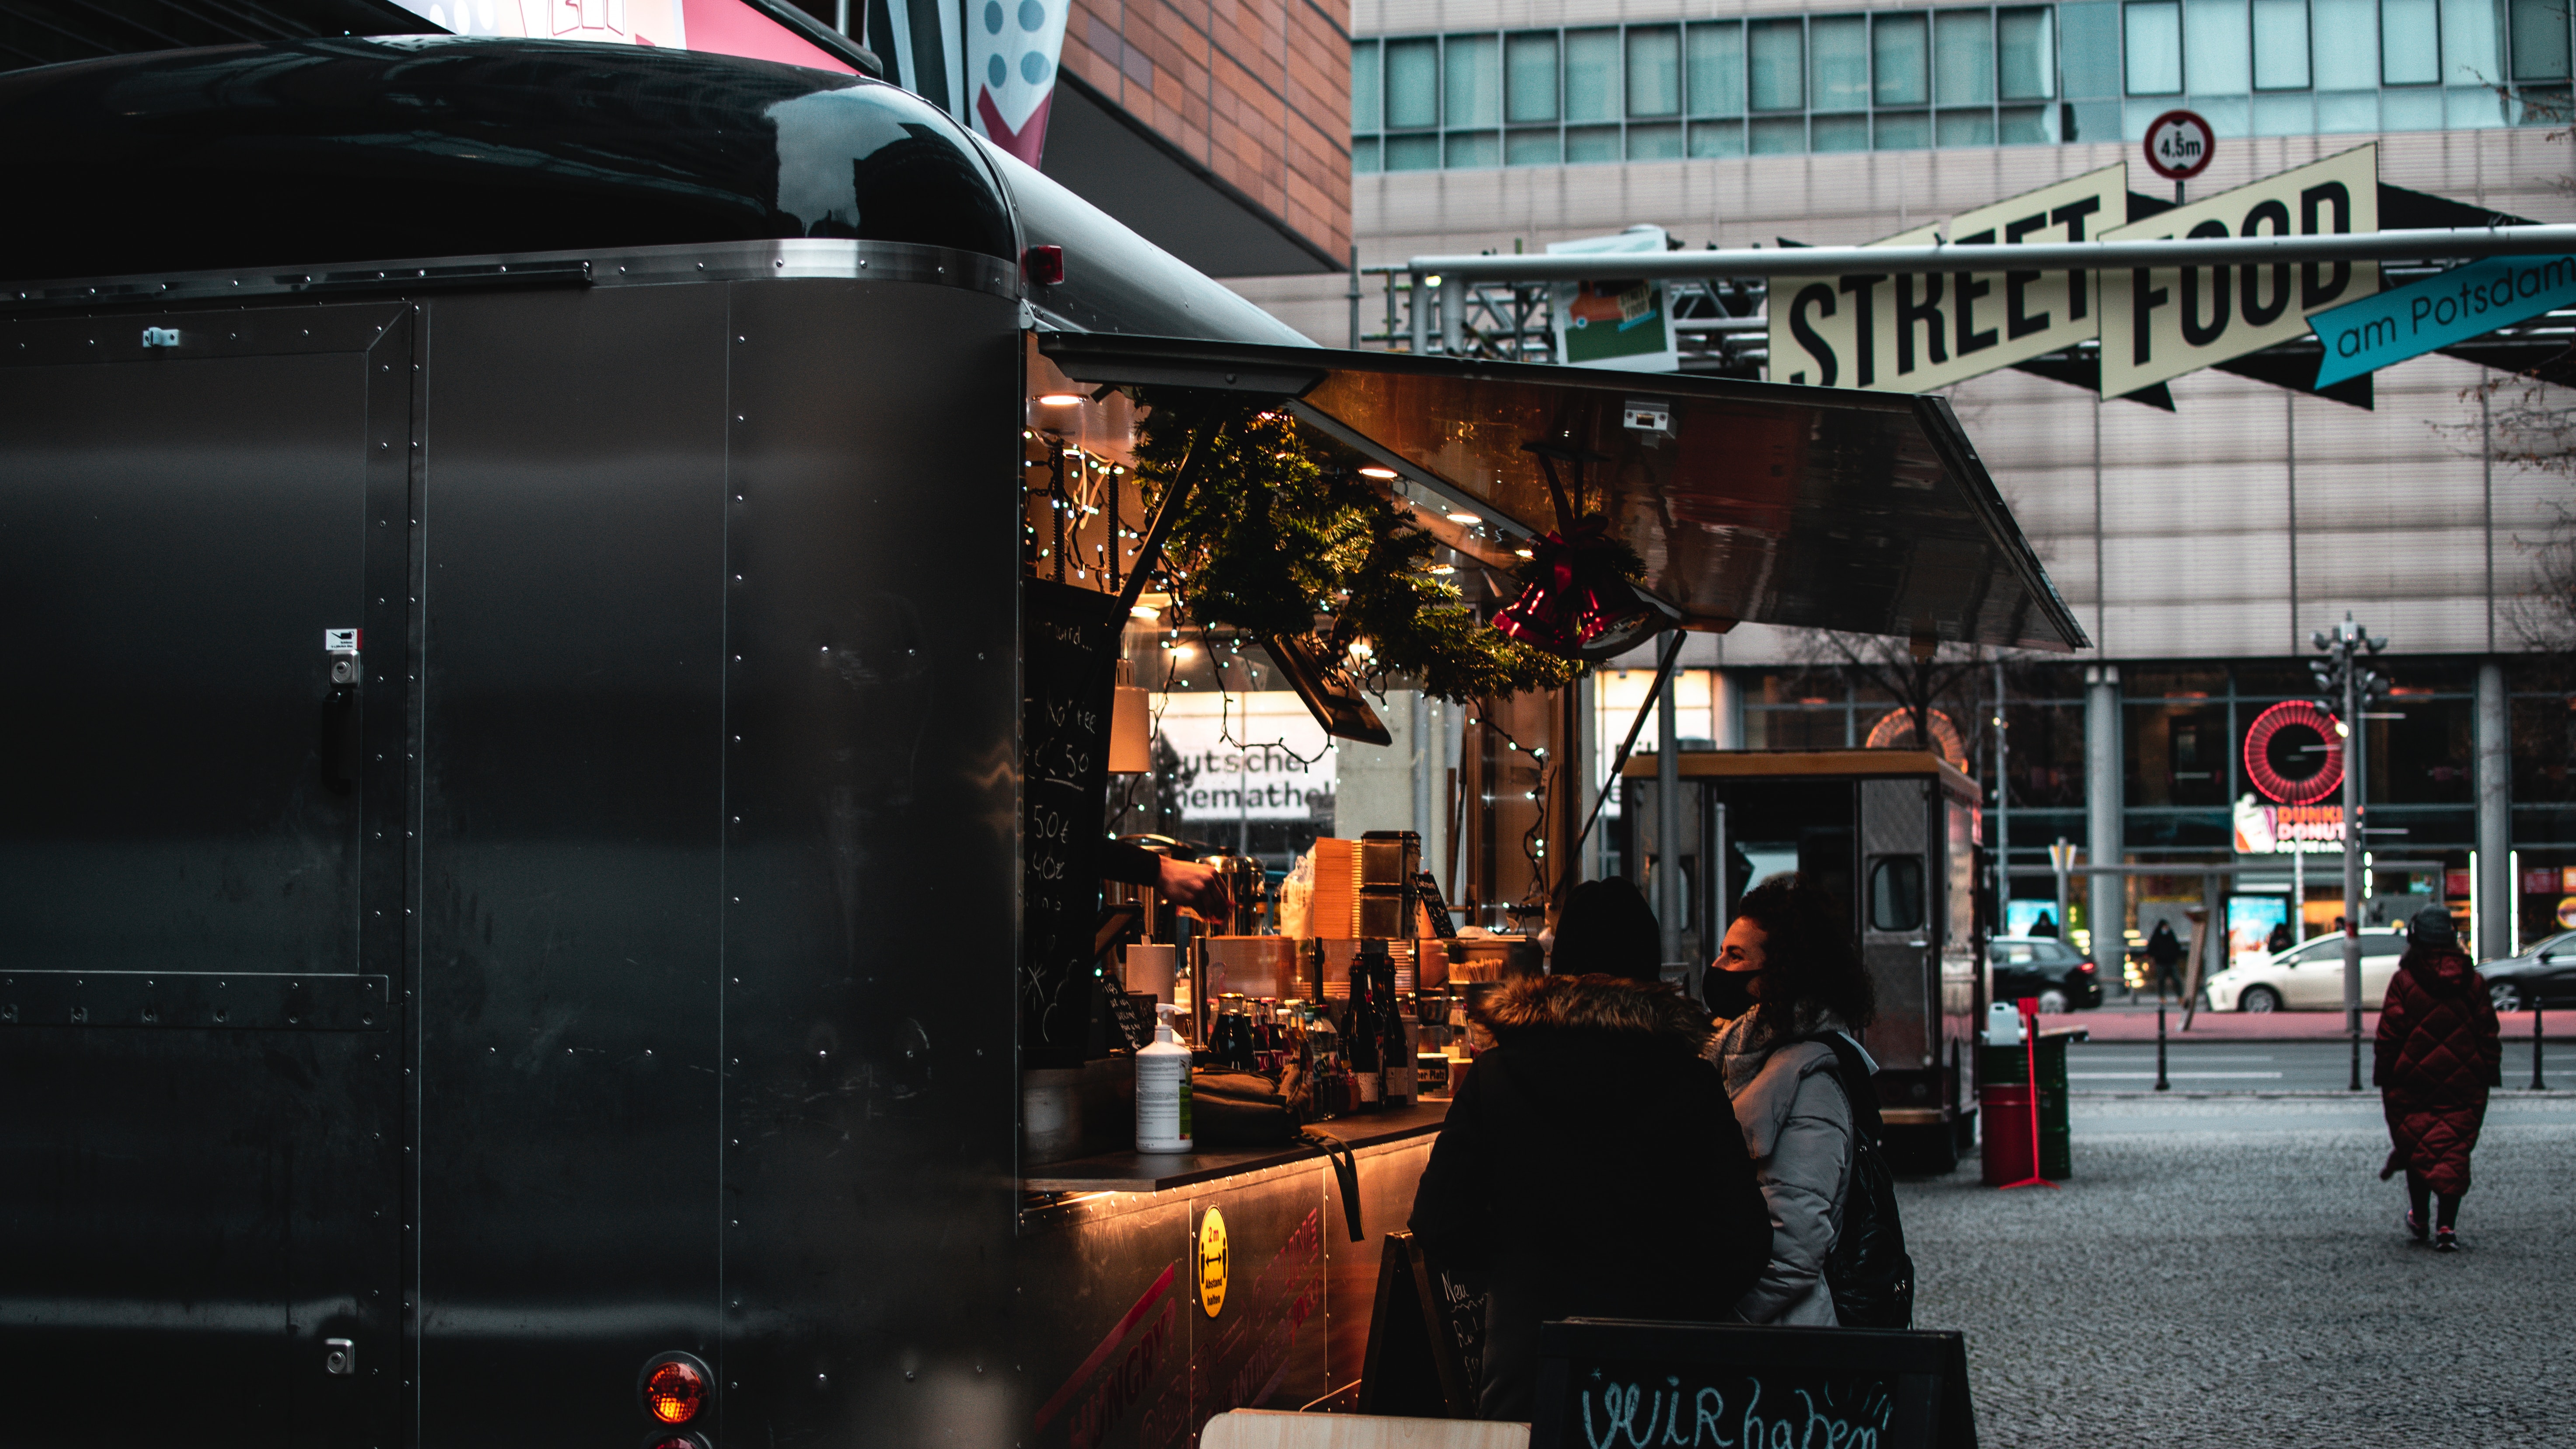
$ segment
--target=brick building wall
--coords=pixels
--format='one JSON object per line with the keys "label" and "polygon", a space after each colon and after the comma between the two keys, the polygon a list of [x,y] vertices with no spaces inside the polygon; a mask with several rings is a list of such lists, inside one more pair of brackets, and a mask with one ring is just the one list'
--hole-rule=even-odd
{"label": "brick building wall", "polygon": [[1074,0],[1063,49],[1062,69],[1098,91],[1308,242],[1336,258],[1351,245],[1349,0],[1281,0],[1262,6],[1235,0]]}

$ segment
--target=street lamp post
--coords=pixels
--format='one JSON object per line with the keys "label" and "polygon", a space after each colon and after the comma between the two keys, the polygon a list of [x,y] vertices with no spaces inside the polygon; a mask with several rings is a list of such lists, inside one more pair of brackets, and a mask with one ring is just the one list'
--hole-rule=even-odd
{"label": "street lamp post", "polygon": [[2348,1090],[2361,1090],[2360,1064],[2361,1004],[2359,923],[2364,837],[2364,805],[2362,788],[2364,732],[2359,726],[2364,708],[2386,684],[2382,676],[2364,664],[2363,655],[2376,656],[2387,646],[2386,638],[2367,635],[2349,613],[2337,628],[2312,633],[2312,644],[2325,658],[2311,661],[2311,669],[2322,694],[2343,696],[2339,727],[2344,735],[2343,808],[2344,1001],[2351,1054]]}

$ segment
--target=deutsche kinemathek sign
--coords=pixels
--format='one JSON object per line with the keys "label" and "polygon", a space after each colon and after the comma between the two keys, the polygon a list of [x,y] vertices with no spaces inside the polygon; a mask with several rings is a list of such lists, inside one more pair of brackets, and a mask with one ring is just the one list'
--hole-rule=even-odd
{"label": "deutsche kinemathek sign", "polygon": [[2324,351],[2316,385],[2319,389],[2576,303],[2576,256],[2494,258],[2447,270],[2415,283],[2311,316],[2308,320]]}

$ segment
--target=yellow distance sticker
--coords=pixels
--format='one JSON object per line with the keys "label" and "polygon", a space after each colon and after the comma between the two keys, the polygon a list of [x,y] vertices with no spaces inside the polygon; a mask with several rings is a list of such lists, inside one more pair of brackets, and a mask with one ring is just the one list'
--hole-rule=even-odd
{"label": "yellow distance sticker", "polygon": [[1196,1244],[1198,1296],[1201,1308],[1207,1317],[1216,1319],[1224,1306],[1230,1257],[1230,1247],[1226,1227],[1220,1211],[1210,1208],[1202,1218]]}

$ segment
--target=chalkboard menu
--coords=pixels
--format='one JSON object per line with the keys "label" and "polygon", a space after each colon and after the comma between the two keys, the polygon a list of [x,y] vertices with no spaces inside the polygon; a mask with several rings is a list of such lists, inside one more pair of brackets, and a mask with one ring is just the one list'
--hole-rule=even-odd
{"label": "chalkboard menu", "polygon": [[1022,579],[1022,941],[1019,981],[1023,1066],[1035,1068],[1078,1067],[1084,1058],[1094,1010],[1093,951],[1099,906],[1108,750],[1118,645],[1125,615],[1116,596],[1037,579]]}
{"label": "chalkboard menu", "polygon": [[1541,1325],[1540,1370],[1531,1449],[1603,1449],[1611,1444],[1667,1446],[1671,1449],[1737,1449],[1741,1446],[1811,1445],[1853,1449],[1975,1449],[1975,1431],[1962,1336],[1957,1333],[1714,1325],[1576,1319]]}

